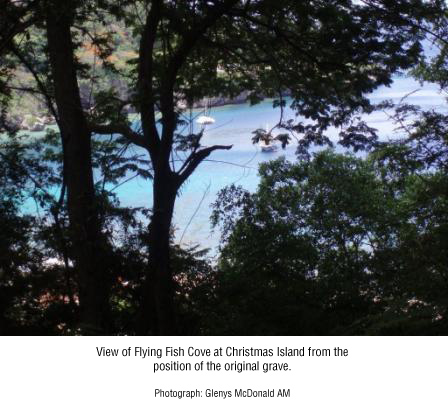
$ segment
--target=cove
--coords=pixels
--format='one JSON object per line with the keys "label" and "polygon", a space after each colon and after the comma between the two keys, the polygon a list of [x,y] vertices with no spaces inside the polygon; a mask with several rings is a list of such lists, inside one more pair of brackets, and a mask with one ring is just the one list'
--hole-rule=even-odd
{"label": "cove", "polygon": [[[173,221],[175,229],[175,241],[184,244],[199,244],[203,247],[210,247],[213,255],[219,243],[219,232],[212,233],[209,220],[211,212],[211,205],[222,188],[230,184],[240,185],[250,191],[255,191],[258,184],[257,168],[259,164],[282,156],[291,161],[296,160],[296,146],[293,140],[285,150],[269,153],[260,152],[259,147],[251,143],[252,131],[258,128],[273,127],[279,120],[279,108],[272,108],[272,100],[267,99],[253,107],[247,104],[229,105],[210,109],[210,115],[216,120],[213,125],[207,126],[203,139],[204,146],[217,144],[234,146],[230,151],[218,151],[212,154],[210,158],[201,164],[182,188],[177,198]],[[402,97],[415,90],[420,89],[407,98],[407,102],[419,105],[426,109],[445,109],[443,96],[439,92],[436,85],[427,84],[422,88],[413,78],[403,77],[396,77],[391,87],[382,87],[370,95],[373,102],[380,102],[389,98],[398,104]],[[138,178],[125,184],[117,189],[118,197],[124,206],[141,206],[150,207],[152,202],[152,190],[150,182]],[[383,140],[396,138],[393,125],[384,112],[376,112],[365,117],[366,121],[378,130],[379,138]],[[331,140],[336,141],[338,136],[337,130],[331,129],[327,132]],[[295,113],[286,107],[285,118],[295,118]],[[348,150],[336,147],[337,151],[345,152]]]}

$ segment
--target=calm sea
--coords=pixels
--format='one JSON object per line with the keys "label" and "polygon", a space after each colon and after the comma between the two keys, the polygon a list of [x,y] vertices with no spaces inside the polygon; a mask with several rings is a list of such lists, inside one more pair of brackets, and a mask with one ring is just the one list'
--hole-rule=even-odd
{"label": "calm sea", "polygon": [[[283,156],[292,161],[296,160],[296,145],[293,141],[284,151],[279,147],[278,152],[268,153],[261,152],[258,146],[251,143],[252,131],[258,128],[271,128],[278,123],[280,110],[272,107],[272,100],[266,100],[254,106],[246,104],[217,107],[207,111],[215,119],[215,123],[206,127],[202,143],[206,146],[215,144],[234,145],[230,151],[217,151],[201,164],[181,189],[177,199],[173,223],[176,230],[175,234],[176,242],[184,244],[198,244],[202,247],[211,248],[212,256],[219,244],[219,233],[211,231],[210,221],[211,205],[216,199],[219,190],[231,184],[240,185],[250,191],[256,190],[259,180],[257,173],[259,163]],[[440,93],[436,85],[426,84],[422,87],[412,78],[398,76],[390,87],[382,87],[370,95],[374,103],[389,99],[397,103],[405,96],[412,92],[406,99],[407,102],[419,105],[426,109],[447,110],[444,94]],[[152,182],[137,178],[118,187],[116,191],[122,206],[152,207]],[[377,129],[380,139],[392,139],[398,137],[393,124],[384,112],[376,112],[365,117],[366,122]],[[30,213],[38,213],[39,207],[30,199],[23,209]],[[293,111],[286,107],[284,119],[296,118]],[[326,132],[332,140],[337,140],[337,131],[333,129]],[[202,110],[195,110],[195,117],[199,116]],[[347,152],[347,150],[336,147],[338,152]],[[144,155],[141,149],[135,151]],[[57,195],[59,190],[55,189]]]}
{"label": "calm sea", "polygon": [[[204,145],[222,144],[234,146],[230,151],[218,151],[212,154],[208,160],[202,163],[183,187],[177,199],[174,218],[174,225],[176,229],[176,241],[186,244],[198,243],[203,247],[209,247],[214,251],[219,243],[219,233],[212,233],[210,223],[211,205],[215,200],[220,189],[231,184],[238,184],[251,191],[256,189],[258,182],[257,168],[259,163],[283,156],[292,161],[296,159],[294,142],[284,150],[271,153],[261,153],[259,147],[251,143],[251,132],[258,128],[272,128],[279,120],[279,109],[272,106],[272,100],[266,100],[252,107],[247,104],[241,105],[230,105],[213,108],[208,112],[215,120],[215,124],[207,126],[203,140]],[[406,95],[413,91],[418,90],[405,99],[410,103],[420,105],[426,109],[445,109],[443,94],[439,93],[436,85],[426,85],[422,87],[413,79],[406,77],[398,77],[391,86],[378,89],[370,98],[376,102],[388,99],[398,102]],[[140,179],[136,179],[121,186],[117,190],[122,205],[151,207],[152,201],[151,183]],[[369,124],[378,129],[380,139],[396,138],[393,124],[384,112],[377,112],[365,117]],[[285,118],[295,118],[294,111],[287,109]],[[337,139],[336,130],[328,130],[329,138]]]}

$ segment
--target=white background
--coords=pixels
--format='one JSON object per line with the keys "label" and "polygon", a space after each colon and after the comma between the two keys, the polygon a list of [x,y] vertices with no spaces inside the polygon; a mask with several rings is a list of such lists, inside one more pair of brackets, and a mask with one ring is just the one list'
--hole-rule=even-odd
{"label": "white background", "polygon": [[[120,401],[136,402],[157,400],[161,401],[174,401],[179,399],[154,398],[154,388],[181,390],[199,389],[232,390],[239,388],[268,389],[291,388],[291,397],[276,399],[288,402],[338,401],[351,402],[427,401],[431,402],[448,401],[448,337],[181,337],[79,337],[75,338],[53,337],[0,337],[0,401],[9,402],[54,402],[83,401],[87,402]],[[208,358],[149,358],[143,359],[135,357],[98,357],[96,346],[122,349],[131,346],[162,348],[170,346],[187,348],[191,346],[199,348],[239,347],[274,348],[287,346],[291,348],[332,348],[336,346],[349,349],[349,357],[299,357],[281,358],[276,356],[267,358],[234,358],[230,357]],[[261,372],[176,372],[153,373],[153,361],[165,361],[176,360],[193,363],[211,359],[220,363],[236,361],[288,362],[291,368],[288,372],[273,372],[265,374]],[[224,399],[202,398],[204,402],[222,401]],[[245,398],[246,402],[261,400],[257,398]],[[233,398],[226,401],[244,400]]]}

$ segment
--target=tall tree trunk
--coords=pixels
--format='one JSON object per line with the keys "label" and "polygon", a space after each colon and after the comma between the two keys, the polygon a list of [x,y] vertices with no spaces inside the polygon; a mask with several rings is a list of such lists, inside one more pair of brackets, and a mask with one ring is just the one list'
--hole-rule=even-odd
{"label": "tall tree trunk", "polygon": [[176,184],[175,177],[171,171],[155,174],[153,186],[153,213],[150,224],[150,234],[149,245],[150,261],[149,272],[145,282],[142,303],[142,311],[141,334],[149,334],[151,330],[151,308],[155,308],[156,324],[155,332],[160,335],[175,335],[177,332],[173,302],[174,291],[171,266],[170,261],[170,231],[176,195],[178,188]]}
{"label": "tall tree trunk", "polygon": [[67,186],[68,208],[70,224],[70,235],[73,245],[73,254],[78,277],[81,327],[85,333],[106,333],[109,326],[109,281],[107,273],[107,245],[102,236],[95,194],[91,157],[91,135],[82,108],[74,58],[74,47],[71,34],[71,1],[55,1],[47,3],[48,11],[46,24],[50,62],[58,114],[57,118],[63,145],[63,157],[65,181]]}

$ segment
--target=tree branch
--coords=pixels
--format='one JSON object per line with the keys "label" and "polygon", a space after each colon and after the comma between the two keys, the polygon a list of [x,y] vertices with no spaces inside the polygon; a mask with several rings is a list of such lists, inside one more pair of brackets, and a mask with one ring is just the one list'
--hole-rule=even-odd
{"label": "tree branch", "polygon": [[179,183],[178,181],[178,186],[182,185],[185,181],[191,175],[201,162],[209,156],[213,151],[220,150],[229,150],[234,146],[232,145],[227,146],[223,145],[215,145],[202,149],[197,152],[190,155],[188,159],[189,161],[178,173]]}
{"label": "tree branch", "polygon": [[53,100],[53,96],[50,94],[46,85],[37,72],[33,65],[32,61],[28,60],[16,46],[10,43],[10,49],[12,52],[32,75],[36,83],[37,87],[41,94],[44,98],[46,103],[49,110],[57,121],[59,121],[58,114],[55,107]]}
{"label": "tree branch", "polygon": [[196,44],[199,39],[204,35],[206,31],[216,23],[218,19],[228,12],[237,4],[239,0],[226,0],[212,8],[209,14],[208,14],[196,25],[194,30],[184,34],[183,40],[171,59],[167,68],[167,80],[173,83],[179,70],[186,60],[189,54]]}
{"label": "tree branch", "polygon": [[[40,0],[31,1],[26,7],[21,8],[17,6],[10,0],[6,6],[6,10],[1,11],[5,12],[5,16],[0,18],[0,22],[2,27],[0,31],[0,54],[11,44],[15,36],[23,32],[37,22],[38,22],[38,18],[34,15],[29,16],[27,20],[22,20],[30,12],[40,4]],[[9,14],[14,12],[10,9],[8,7],[14,8],[17,13],[15,21],[8,21]],[[11,26],[7,26],[9,22]]]}
{"label": "tree branch", "polygon": [[149,151],[150,145],[146,137],[140,135],[135,132],[129,127],[124,124],[112,124],[104,125],[90,124],[89,127],[90,132],[102,135],[120,134],[131,142],[136,145],[144,148]]}
{"label": "tree branch", "polygon": [[199,40],[209,28],[213,26],[217,21],[220,18],[234,6],[238,3],[239,0],[226,0],[211,8],[210,12],[199,22],[196,24],[194,29],[184,34],[182,42],[171,57],[162,81],[161,108],[163,122],[162,143],[162,158],[168,158],[172,147],[173,137],[176,126],[176,117],[174,101],[174,87],[177,75],[192,50]]}
{"label": "tree branch", "polygon": [[153,78],[153,50],[156,39],[157,29],[161,16],[162,0],[154,0],[147,16],[143,32],[141,37],[139,51],[138,80],[139,99],[141,111],[141,121],[143,132],[147,142],[147,147],[154,165],[157,161],[157,156],[160,143],[155,118],[155,104],[153,86],[152,82]]}

